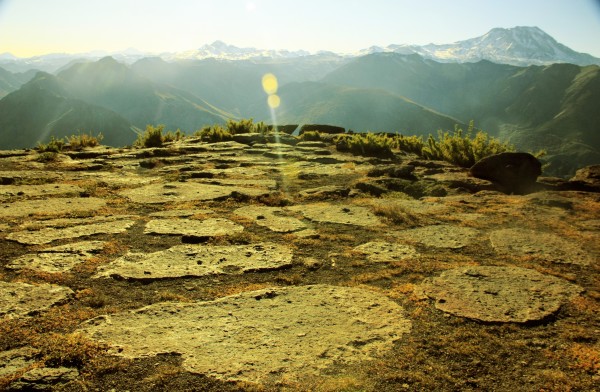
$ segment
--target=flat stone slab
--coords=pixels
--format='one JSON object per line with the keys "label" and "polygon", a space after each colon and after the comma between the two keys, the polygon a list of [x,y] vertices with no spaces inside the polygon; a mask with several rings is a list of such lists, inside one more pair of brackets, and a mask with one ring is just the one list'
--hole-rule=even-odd
{"label": "flat stone slab", "polygon": [[174,202],[199,201],[205,201],[225,198],[233,194],[234,192],[248,196],[255,197],[269,194],[271,190],[261,188],[234,186],[225,186],[188,182],[178,182],[174,183],[168,183],[152,184],[132,189],[121,191],[120,194],[137,203],[150,204]]}
{"label": "flat stone slab", "polygon": [[417,252],[414,247],[408,245],[393,243],[379,241],[377,242],[369,242],[361,245],[354,248],[354,251],[360,253],[365,254],[368,260],[374,262],[393,262],[416,256]]}
{"label": "flat stone slab", "polygon": [[282,208],[262,206],[246,206],[237,209],[233,212],[237,215],[251,219],[258,225],[266,227],[273,231],[284,233],[295,232],[306,229],[306,224],[300,220],[294,217],[284,215],[286,211]]}
{"label": "flat stone slab", "polygon": [[152,253],[130,253],[106,265],[100,266],[95,277],[116,277],[130,279],[153,279],[172,278],[190,276],[202,276],[220,274],[238,274],[266,270],[273,270],[291,266],[293,253],[290,248],[273,243],[260,243],[251,245],[211,246],[194,244],[174,246],[166,250]]}
{"label": "flat stone slab", "polygon": [[241,232],[244,230],[244,227],[229,220],[221,218],[213,218],[205,220],[185,219],[162,219],[152,220],[148,222],[144,231],[145,234],[183,235],[197,237],[210,237],[223,236]]}
{"label": "flat stone slab", "polygon": [[95,211],[105,206],[106,202],[103,199],[91,197],[85,198],[52,198],[40,200],[26,200],[0,204],[0,218],[9,217],[21,217],[34,214],[49,215],[60,215],[72,213],[88,212]]}
{"label": "flat stone slab", "polygon": [[77,180],[92,180],[98,183],[104,183],[110,186],[116,187],[131,186],[135,186],[147,184],[158,181],[162,178],[158,177],[152,176],[142,176],[122,170],[117,171],[119,172],[107,172],[103,171],[85,172],[70,173],[70,178]]}
{"label": "flat stone slab", "polygon": [[311,179],[322,177],[326,177],[342,175],[361,174],[367,173],[368,169],[360,166],[355,166],[351,164],[342,163],[330,164],[325,164],[314,162],[299,161],[301,162],[294,162],[287,166],[282,172],[287,175],[293,176],[302,179]]}
{"label": "flat stone slab", "polygon": [[0,199],[6,199],[14,197],[31,197],[66,195],[78,196],[84,189],[78,186],[66,184],[43,184],[39,185],[8,185],[0,186]]}
{"label": "flat stone slab", "polygon": [[438,277],[425,279],[422,286],[423,291],[429,296],[436,299],[435,308],[457,316],[488,322],[512,322],[523,323],[541,320],[557,312],[562,304],[583,291],[581,287],[552,276],[542,274],[534,270],[516,267],[475,266],[458,268],[445,271]]}
{"label": "flat stone slab", "polygon": [[45,310],[56,304],[66,301],[73,293],[70,288],[51,284],[45,284],[35,285],[17,282],[13,283],[0,281],[0,317],[14,318],[26,316]]}
{"label": "flat stone slab", "polygon": [[6,351],[0,352],[0,378],[12,375],[34,364],[36,362],[34,357],[40,354],[38,350],[26,346]]}
{"label": "flat stone slab", "polygon": [[[61,177],[58,173],[54,172],[45,171],[39,170],[15,170],[13,171],[0,171],[0,184],[8,185],[13,184],[18,185],[21,183],[38,183],[42,182],[46,183],[55,181],[60,179]],[[19,161],[23,161],[20,158]]]}
{"label": "flat stone slab", "polygon": [[581,245],[554,234],[518,228],[510,228],[493,231],[490,235],[491,244],[497,252],[503,254],[509,254],[517,256],[531,256],[557,263],[562,263],[584,265],[589,265],[594,262],[593,257],[582,249]]}
{"label": "flat stone slab", "polygon": [[253,178],[211,178],[213,179],[194,180],[201,184],[209,184],[223,186],[243,187],[244,189],[248,188],[253,190],[253,187],[259,187],[263,189],[270,189],[272,190],[277,188],[277,184],[276,180],[269,179]]}
{"label": "flat stone slab", "polygon": [[398,233],[398,236],[403,239],[418,242],[426,246],[441,248],[459,249],[472,243],[476,238],[480,236],[480,231],[476,229],[448,224],[449,225],[438,225],[426,226],[418,228],[405,230]]}
{"label": "flat stone slab", "polygon": [[393,343],[410,331],[411,324],[398,304],[379,294],[364,289],[323,285],[313,285],[256,290],[205,302],[189,303],[158,303],[133,311],[98,317],[82,324],[80,331],[94,339],[109,344],[116,355],[131,358],[151,356],[163,353],[178,353],[182,355],[184,367],[187,371],[226,380],[235,380],[257,383],[282,378],[300,380],[304,377],[323,374],[330,365],[355,363],[382,355],[391,349]]}
{"label": "flat stone slab", "polygon": [[184,209],[180,210],[171,210],[161,211],[149,214],[150,217],[171,218],[179,217],[181,218],[185,218],[193,216],[197,214],[213,214],[215,211],[208,209]]}
{"label": "flat stone slab", "polygon": [[11,390],[20,391],[24,391],[28,390],[33,391],[46,391],[54,389],[56,386],[73,381],[79,376],[79,371],[75,368],[60,367],[56,368],[42,367],[44,368],[34,368],[26,372],[18,379],[12,382],[10,385]]}
{"label": "flat stone slab", "polygon": [[310,220],[318,222],[344,224],[369,227],[370,226],[378,226],[383,225],[379,219],[369,208],[350,204],[345,204],[315,203],[313,204],[306,204],[295,206],[287,207],[288,210],[300,213]]}
{"label": "flat stone slab", "polygon": [[115,220],[61,228],[49,227],[34,231],[29,230],[10,233],[5,237],[9,240],[12,240],[24,244],[37,245],[50,243],[57,240],[75,238],[100,234],[116,234],[124,232],[130,227],[135,224],[134,220]]}
{"label": "flat stone slab", "polygon": [[77,243],[59,246],[45,249],[35,254],[28,254],[17,258],[8,263],[6,267],[12,269],[28,269],[52,273],[58,273],[68,271],[77,265],[86,261],[95,254],[102,250],[105,244],[103,241],[86,241]]}

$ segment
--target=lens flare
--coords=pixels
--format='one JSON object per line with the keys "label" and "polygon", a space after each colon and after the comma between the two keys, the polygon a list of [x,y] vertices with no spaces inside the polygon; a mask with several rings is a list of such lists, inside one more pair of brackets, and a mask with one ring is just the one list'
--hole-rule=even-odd
{"label": "lens flare", "polygon": [[263,76],[262,81],[262,85],[265,92],[269,95],[275,94],[277,92],[278,86],[278,82],[276,76],[270,73],[268,73]]}
{"label": "lens flare", "polygon": [[280,98],[279,96],[275,94],[272,94],[268,96],[267,102],[270,108],[275,109],[279,107],[280,105]]}

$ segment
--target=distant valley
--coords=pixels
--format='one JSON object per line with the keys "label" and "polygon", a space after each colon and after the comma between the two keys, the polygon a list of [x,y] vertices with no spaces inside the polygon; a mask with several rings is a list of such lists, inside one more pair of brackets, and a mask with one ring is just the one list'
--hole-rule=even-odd
{"label": "distant valley", "polygon": [[[189,133],[208,125],[248,117],[269,123],[290,124],[317,123],[338,125],[356,131],[381,131],[423,135],[462,126],[473,119],[477,127],[513,143],[523,150],[546,150],[550,174],[568,175],[581,166],[600,163],[600,68],[598,59],[571,51],[536,28],[493,29],[484,36],[447,46],[427,49],[403,47],[373,48],[358,56],[342,56],[329,53],[275,53],[254,57],[252,51],[240,50],[237,59],[228,54],[239,48],[218,44],[182,56],[140,57],[132,62],[118,56],[71,60],[50,72],[38,72],[7,56],[0,56],[0,147],[0,149],[33,147],[37,142],[81,132],[103,132],[104,143],[117,146],[131,144],[139,131],[149,124],[165,124],[167,129],[180,129]],[[266,95],[261,86],[261,77],[271,72],[278,77],[281,105],[272,114],[266,103]],[[492,38],[499,44],[493,51],[488,43]],[[447,53],[443,62],[433,54]],[[462,52],[464,61],[457,58]]]}

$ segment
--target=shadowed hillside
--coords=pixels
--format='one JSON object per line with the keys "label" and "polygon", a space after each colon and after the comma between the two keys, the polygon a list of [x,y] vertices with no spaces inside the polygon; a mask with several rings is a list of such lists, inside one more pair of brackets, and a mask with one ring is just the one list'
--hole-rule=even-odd
{"label": "shadowed hillside", "polygon": [[339,126],[361,132],[371,131],[398,132],[409,134],[427,135],[431,130],[444,129],[452,129],[460,121],[422,106],[403,97],[383,90],[362,88],[355,88],[312,82],[288,84],[280,90],[282,104],[277,113],[279,122],[285,124],[297,124],[312,123],[335,124]]}
{"label": "shadowed hillside", "polygon": [[59,80],[54,76],[44,73],[38,73],[36,77],[17,91],[10,94],[0,101],[0,127],[2,134],[0,141],[0,147],[4,149],[32,147],[38,142],[46,142],[52,135],[59,138],[79,132],[103,132],[105,143],[119,146],[131,144],[136,137],[129,122],[117,113],[102,107],[94,105],[72,97],[62,86]]}
{"label": "shadowed hillside", "polygon": [[65,82],[66,88],[75,96],[91,103],[106,107],[117,112],[141,129],[148,124],[164,124],[168,128],[180,128],[190,131],[197,129],[203,125],[223,121],[228,118],[227,114],[208,105],[203,101],[189,92],[182,91],[175,88],[156,84],[132,71],[129,67],[116,61],[112,58],[108,57],[97,62],[77,64],[59,73],[58,77]]}

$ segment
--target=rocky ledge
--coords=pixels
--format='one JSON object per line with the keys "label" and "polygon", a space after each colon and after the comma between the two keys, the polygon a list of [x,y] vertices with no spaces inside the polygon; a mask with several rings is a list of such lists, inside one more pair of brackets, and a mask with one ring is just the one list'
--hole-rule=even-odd
{"label": "rocky ledge", "polygon": [[96,147],[80,153],[57,154],[50,161],[34,151],[4,151],[0,156],[0,390],[373,390],[593,390],[600,382],[600,188],[597,168],[584,168],[573,180],[539,177],[535,166],[526,187],[479,174],[484,166],[499,172],[492,159],[470,171],[442,162],[420,160],[408,154],[370,158],[341,153],[327,143],[303,142],[289,136],[261,145],[252,138],[212,144],[191,138],[150,149]]}

